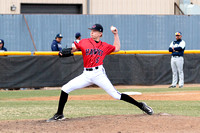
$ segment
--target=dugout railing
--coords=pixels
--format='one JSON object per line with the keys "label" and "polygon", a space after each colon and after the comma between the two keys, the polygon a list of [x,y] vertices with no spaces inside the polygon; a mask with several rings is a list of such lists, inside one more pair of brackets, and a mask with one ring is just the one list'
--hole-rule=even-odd
{"label": "dugout railing", "polygon": [[[43,56],[47,55],[45,56],[52,55],[58,55],[58,52],[46,51],[33,51],[35,52],[27,51],[22,51],[24,52],[16,51],[2,51],[4,52],[0,52],[0,56],[16,55],[20,55],[29,56],[33,55],[36,56],[45,55]],[[122,50],[118,52],[112,52],[111,55],[116,54],[170,54],[172,53],[167,50]],[[184,54],[200,54],[200,50],[185,50]],[[82,52],[74,52],[74,55],[82,55]]]}

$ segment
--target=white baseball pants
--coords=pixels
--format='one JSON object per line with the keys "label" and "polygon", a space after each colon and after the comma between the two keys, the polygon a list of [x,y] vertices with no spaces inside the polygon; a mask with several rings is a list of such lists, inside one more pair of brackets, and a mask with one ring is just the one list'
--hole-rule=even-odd
{"label": "white baseball pants", "polygon": [[183,86],[184,84],[184,76],[183,69],[184,59],[181,55],[181,57],[175,56],[174,58],[172,55],[171,60],[172,75],[172,86],[176,86],[178,79],[177,71],[179,75],[179,86]]}
{"label": "white baseball pants", "polygon": [[93,84],[95,84],[101,88],[102,88],[110,95],[114,98],[120,100],[121,96],[121,93],[117,91],[111,83],[107,76],[104,68],[103,65],[98,66],[98,68],[97,70],[94,66],[92,69],[92,71],[87,71],[85,67],[83,73],[70,81],[62,87],[62,90],[67,93],[68,93],[74,90],[83,88]]}

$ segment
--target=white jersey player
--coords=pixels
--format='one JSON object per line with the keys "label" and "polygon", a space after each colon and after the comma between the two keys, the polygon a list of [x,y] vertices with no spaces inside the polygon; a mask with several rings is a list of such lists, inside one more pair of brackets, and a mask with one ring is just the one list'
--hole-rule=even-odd
{"label": "white jersey player", "polygon": [[[175,88],[178,81],[178,76],[179,74],[179,88],[182,88],[184,85],[184,75],[183,68],[184,60],[183,56],[184,56],[185,45],[186,45],[184,40],[180,39],[182,38],[182,34],[181,32],[177,32],[175,33],[176,39],[176,41],[172,41],[169,47],[169,52],[172,52],[171,62],[172,74],[173,74],[172,77],[172,82],[171,86],[168,87],[171,88]],[[177,74],[178,72],[178,75]]]}
{"label": "white jersey player", "polygon": [[79,43],[81,39],[81,33],[77,32],[75,35],[75,39],[72,43],[72,47],[76,47],[74,46]]}

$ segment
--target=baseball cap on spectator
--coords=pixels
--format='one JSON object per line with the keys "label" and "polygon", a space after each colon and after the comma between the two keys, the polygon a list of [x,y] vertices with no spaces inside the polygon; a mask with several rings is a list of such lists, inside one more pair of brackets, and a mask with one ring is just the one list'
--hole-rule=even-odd
{"label": "baseball cap on spectator", "polygon": [[4,40],[2,39],[0,39],[0,44],[4,44]]}
{"label": "baseball cap on spectator", "polygon": [[87,28],[91,30],[96,30],[100,32],[103,32],[103,28],[101,24],[97,24],[93,25],[91,28]]}
{"label": "baseball cap on spectator", "polygon": [[181,32],[177,32],[176,31],[175,36],[181,36],[183,34]]}
{"label": "baseball cap on spectator", "polygon": [[81,33],[78,32],[75,34],[75,38],[77,38],[81,36]]}
{"label": "baseball cap on spectator", "polygon": [[56,38],[63,38],[62,33],[61,35],[60,33],[56,35]]}

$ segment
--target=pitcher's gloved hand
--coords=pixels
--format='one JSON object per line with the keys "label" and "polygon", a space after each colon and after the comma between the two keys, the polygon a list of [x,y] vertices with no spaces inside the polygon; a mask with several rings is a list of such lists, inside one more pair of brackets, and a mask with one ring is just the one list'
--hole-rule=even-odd
{"label": "pitcher's gloved hand", "polygon": [[59,52],[59,57],[69,57],[74,55],[71,53],[72,48],[63,48],[62,51]]}

